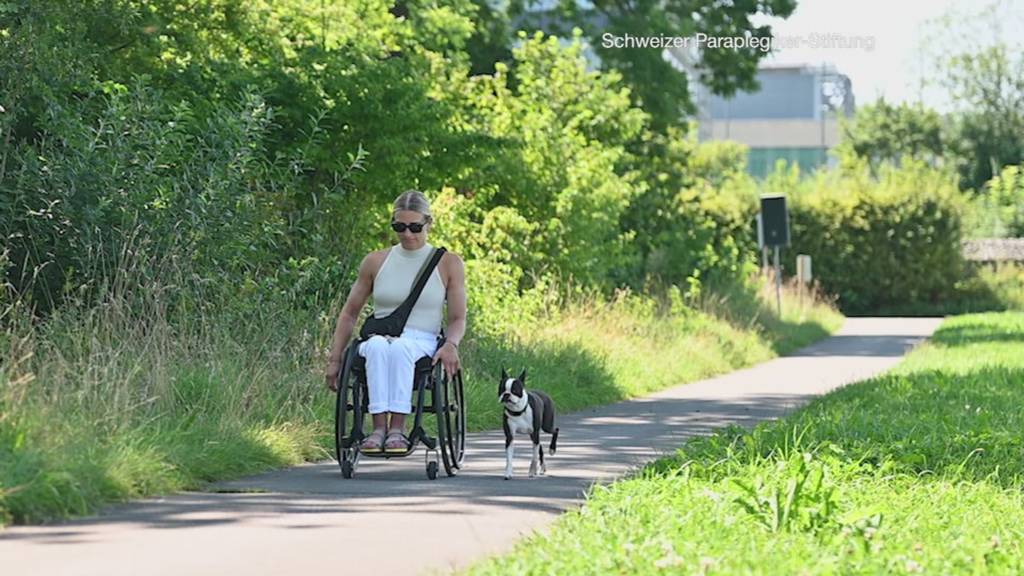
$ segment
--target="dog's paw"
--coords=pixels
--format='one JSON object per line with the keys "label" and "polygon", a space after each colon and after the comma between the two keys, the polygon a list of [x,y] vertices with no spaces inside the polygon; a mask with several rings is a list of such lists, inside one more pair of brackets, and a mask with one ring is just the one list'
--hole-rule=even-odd
{"label": "dog's paw", "polygon": [[505,480],[509,480],[512,479],[512,475],[510,474],[506,474],[504,477]]}

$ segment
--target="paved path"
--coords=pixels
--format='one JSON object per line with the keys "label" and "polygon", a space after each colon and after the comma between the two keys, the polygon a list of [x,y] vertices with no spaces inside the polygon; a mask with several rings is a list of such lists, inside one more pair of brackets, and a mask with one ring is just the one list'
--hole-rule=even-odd
{"label": "paved path", "polygon": [[354,572],[376,576],[450,570],[484,555],[508,549],[516,538],[546,524],[567,508],[577,506],[589,484],[608,481],[657,456],[670,452],[687,438],[730,423],[745,425],[777,416],[819,394],[878,373],[897,363],[909,348],[930,335],[941,321],[937,319],[849,319],[838,334],[792,355],[719,377],[669,389],[645,398],[562,416],[558,455],[549,458],[548,477],[527,480],[528,450],[518,450],[517,480],[503,481],[504,455],[502,432],[470,434],[466,467],[458,477],[426,481],[422,457],[386,461],[363,459],[354,480],[343,480],[334,461],[306,465],[215,486],[219,493],[186,493],[109,508],[102,516],[47,526],[13,528],[0,532],[0,570],[5,575],[175,575],[350,574]]}

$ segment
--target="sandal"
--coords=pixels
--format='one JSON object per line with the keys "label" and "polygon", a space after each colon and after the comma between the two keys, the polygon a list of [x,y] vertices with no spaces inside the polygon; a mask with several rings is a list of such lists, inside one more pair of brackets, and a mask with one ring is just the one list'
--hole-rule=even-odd
{"label": "sandal", "polygon": [[384,445],[384,452],[389,453],[404,453],[408,451],[410,447],[410,442],[407,436],[400,430],[393,430],[388,433]]}
{"label": "sandal", "polygon": [[374,430],[373,432],[364,438],[360,445],[360,451],[365,452],[379,452],[383,450],[384,444],[384,432],[381,430]]}

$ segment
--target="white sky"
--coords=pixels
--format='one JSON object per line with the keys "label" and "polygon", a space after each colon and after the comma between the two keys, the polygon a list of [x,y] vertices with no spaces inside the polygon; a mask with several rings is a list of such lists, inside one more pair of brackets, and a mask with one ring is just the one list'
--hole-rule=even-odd
{"label": "white sky", "polygon": [[[995,3],[998,18],[971,18],[990,5],[992,1],[943,0],[797,0],[797,6],[790,18],[757,18],[755,24],[771,24],[774,35],[810,39],[816,34],[822,37],[843,38],[847,46],[811,47],[806,45],[783,48],[763,59],[764,64],[832,64],[851,79],[854,95],[858,106],[871,102],[881,95],[891,102],[922,101],[927,105],[941,110],[948,108],[948,101],[939,87],[921,87],[921,77],[933,77],[938,73],[927,53],[960,52],[1000,37],[1011,46],[1020,46],[1024,35],[1024,0],[1000,0]],[[943,17],[951,19],[953,34],[943,33],[944,27],[937,23]],[[869,51],[871,40],[875,46]]]}

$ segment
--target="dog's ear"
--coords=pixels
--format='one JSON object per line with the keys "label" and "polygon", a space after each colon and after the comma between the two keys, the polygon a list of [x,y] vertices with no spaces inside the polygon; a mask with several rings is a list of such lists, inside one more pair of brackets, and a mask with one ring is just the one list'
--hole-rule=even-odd
{"label": "dog's ear", "polygon": [[504,366],[502,366],[501,373],[501,383],[503,387],[504,383],[508,378],[508,375],[506,370]]}
{"label": "dog's ear", "polygon": [[525,384],[525,380],[527,375],[527,371],[525,367],[519,377],[519,380]]}

